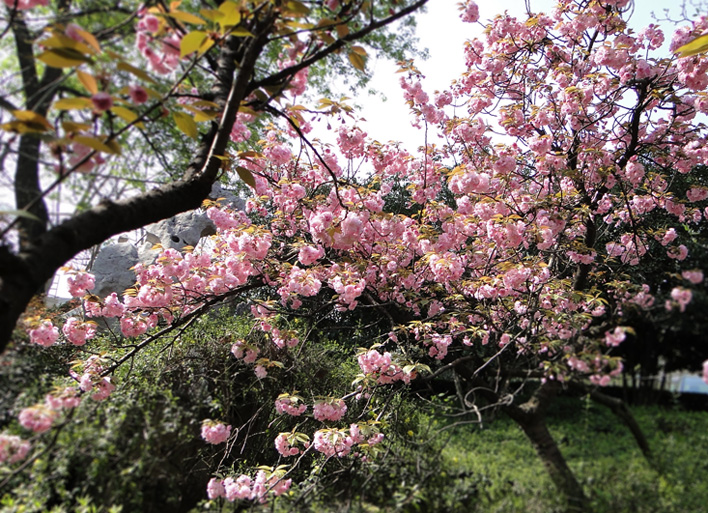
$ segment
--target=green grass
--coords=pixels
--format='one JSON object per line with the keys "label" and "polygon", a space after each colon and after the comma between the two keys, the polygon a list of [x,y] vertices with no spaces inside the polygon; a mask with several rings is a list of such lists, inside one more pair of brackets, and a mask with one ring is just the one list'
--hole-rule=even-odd
{"label": "green grass", "polygon": [[[708,487],[704,486],[704,476],[708,474],[708,413],[664,409],[657,407],[637,407],[633,412],[649,440],[653,453],[652,464],[645,459],[628,430],[606,408],[576,400],[561,400],[549,419],[549,426],[569,465],[591,499],[595,511],[618,513],[698,513],[708,511]],[[509,419],[500,419],[483,427],[471,426],[454,430],[442,453],[443,465],[451,475],[470,475],[476,489],[476,508],[468,511],[493,512],[546,513],[563,510],[563,502],[556,492],[543,466],[520,429]]]}

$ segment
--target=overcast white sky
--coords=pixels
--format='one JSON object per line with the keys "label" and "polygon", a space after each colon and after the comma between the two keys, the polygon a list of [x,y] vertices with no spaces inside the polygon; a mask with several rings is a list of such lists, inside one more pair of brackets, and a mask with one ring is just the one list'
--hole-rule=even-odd
{"label": "overcast white sky", "polygon": [[[421,44],[429,49],[430,59],[416,63],[419,70],[425,75],[424,88],[431,95],[436,90],[443,90],[464,71],[464,60],[462,49],[465,41],[481,35],[483,25],[463,23],[459,17],[458,0],[429,0],[427,12],[418,16],[418,34]],[[375,90],[383,92],[387,99],[384,103],[380,97],[360,97],[356,99],[362,107],[360,114],[368,122],[359,124],[371,137],[380,141],[401,140],[410,151],[424,143],[422,132],[410,126],[410,116],[398,84],[399,76],[395,63],[380,61],[369,63],[372,78],[371,87]],[[632,27],[637,30],[656,22],[651,13],[661,16],[668,7],[676,18],[680,11],[681,0],[672,1],[662,0],[635,0],[635,9],[630,21]],[[514,16],[523,17],[525,13],[525,0],[479,0],[480,21],[484,22],[505,11]],[[556,0],[530,0],[532,12],[550,12]],[[674,25],[663,23],[668,44],[674,29]]]}

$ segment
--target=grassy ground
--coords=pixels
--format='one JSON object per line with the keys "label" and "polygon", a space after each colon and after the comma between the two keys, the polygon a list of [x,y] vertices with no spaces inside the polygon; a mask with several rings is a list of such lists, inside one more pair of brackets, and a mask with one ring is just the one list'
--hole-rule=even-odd
{"label": "grassy ground", "polygon": [[[650,442],[654,456],[651,463],[645,459],[627,429],[607,410],[597,405],[573,401],[561,401],[552,413],[549,425],[570,466],[590,497],[596,512],[669,513],[699,513],[708,511],[708,488],[704,480],[708,473],[708,413],[649,407],[638,408],[633,411]],[[507,419],[500,419],[481,428],[477,426],[456,430],[442,452],[450,476],[463,476],[475,490],[474,506],[466,511],[544,513],[562,510],[562,503],[534,451],[518,427]]]}
{"label": "grassy ground", "polygon": [[[531,445],[516,424],[503,417],[483,423],[452,427],[439,416],[422,407],[407,409],[403,408],[395,426],[389,426],[399,434],[389,438],[390,448],[386,458],[381,458],[378,468],[361,484],[361,476],[355,475],[351,481],[331,483],[325,494],[317,493],[311,502],[282,502],[274,509],[279,512],[361,512],[372,513],[407,512],[462,513],[559,513],[565,511],[564,499],[559,496]],[[653,451],[652,462],[647,461],[624,425],[607,408],[579,399],[561,398],[549,418],[549,426],[570,466],[590,498],[595,513],[708,513],[708,487],[704,484],[708,471],[708,412],[690,412],[679,408],[643,407],[632,410],[648,438]]]}

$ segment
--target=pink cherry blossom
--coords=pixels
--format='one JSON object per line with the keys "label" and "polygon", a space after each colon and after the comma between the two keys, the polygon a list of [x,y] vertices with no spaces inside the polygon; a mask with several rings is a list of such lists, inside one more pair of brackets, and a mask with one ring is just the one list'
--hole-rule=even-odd
{"label": "pink cherry blossom", "polygon": [[708,188],[702,187],[691,187],[686,193],[687,199],[691,202],[696,202],[705,200],[708,196]]}
{"label": "pink cherry blossom", "polygon": [[283,394],[275,400],[275,405],[276,411],[281,414],[287,414],[293,416],[298,416],[303,414],[307,408],[306,404],[297,404],[301,399],[296,396],[291,396],[288,394]]}
{"label": "pink cherry blossom", "polygon": [[702,270],[686,270],[681,273],[683,278],[695,285],[700,284],[704,280],[704,275]]}
{"label": "pink cherry blossom", "polygon": [[68,340],[73,344],[78,346],[83,345],[90,339],[95,336],[97,329],[96,324],[92,322],[84,322],[75,317],[69,317],[62,328],[62,331]]}
{"label": "pink cherry blossom", "polygon": [[142,18],[139,23],[138,28],[145,31],[155,33],[159,30],[160,24],[160,19],[153,15],[147,15]]}
{"label": "pink cherry blossom", "polygon": [[216,478],[211,478],[207,485],[207,494],[209,499],[212,500],[222,497],[226,497],[226,490],[223,481]]}
{"label": "pink cherry blossom", "polygon": [[103,92],[99,92],[90,97],[95,111],[99,112],[103,112],[109,110],[113,105],[113,100],[110,94]]}
{"label": "pink cherry blossom", "polygon": [[286,457],[297,455],[300,453],[299,448],[291,446],[289,433],[280,433],[275,440],[275,445],[276,449],[281,456]]}
{"label": "pink cherry blossom", "polygon": [[338,421],[344,416],[347,410],[347,406],[342,399],[336,399],[328,398],[330,399],[319,400],[314,403],[313,408],[313,415],[316,420],[323,421]]}
{"label": "pink cherry blossom", "polygon": [[264,379],[268,374],[267,370],[266,369],[263,365],[257,365],[254,369],[254,373],[258,379]]}
{"label": "pink cherry blossom", "polygon": [[42,433],[47,431],[51,428],[53,423],[57,416],[57,413],[53,410],[44,405],[36,405],[36,406],[25,408],[21,411],[18,418],[21,425],[25,428],[33,431],[36,433]]}
{"label": "pink cherry blossom", "polygon": [[81,403],[81,398],[77,389],[73,387],[66,387],[64,389],[45,396],[45,403],[50,409],[55,410],[69,409],[77,407]]}
{"label": "pink cherry blossom", "polygon": [[139,105],[146,102],[148,99],[148,94],[146,90],[142,86],[136,85],[130,85],[129,88],[129,93],[130,97],[134,104]]}
{"label": "pink cherry blossom", "polygon": [[621,327],[616,327],[613,332],[606,331],[605,336],[605,342],[607,346],[615,347],[621,344],[625,340],[626,336],[625,332]]}
{"label": "pink cherry blossom", "polygon": [[318,260],[324,256],[324,248],[319,245],[316,247],[308,246],[304,246],[300,249],[298,254],[298,258],[301,264],[306,266],[314,263]]}
{"label": "pink cherry blossom", "polygon": [[218,422],[207,419],[208,420],[203,421],[201,431],[201,437],[208,443],[216,445],[227,441],[231,433],[231,426]]}
{"label": "pink cherry blossom", "polygon": [[10,9],[25,10],[31,9],[37,6],[46,6],[49,4],[49,0],[5,0],[5,3]]}
{"label": "pink cherry blossom", "polygon": [[[692,294],[691,290],[679,287],[674,287],[671,292],[671,297],[674,302],[678,304],[680,312],[684,312],[688,304],[692,299]],[[670,305],[666,307],[670,310]]]}
{"label": "pink cherry blossom", "polygon": [[0,463],[4,463],[11,464],[16,463],[25,459],[30,449],[30,443],[27,441],[22,439],[18,436],[13,435],[9,435],[2,433],[4,434],[0,434]]}
{"label": "pink cherry blossom", "polygon": [[86,294],[87,290],[92,290],[95,285],[95,279],[92,274],[85,272],[77,272],[74,274],[69,276],[67,280],[70,294],[74,297],[80,297]]}
{"label": "pink cherry blossom", "polygon": [[32,343],[47,347],[53,345],[59,337],[59,329],[53,325],[51,321],[45,318],[39,325],[39,326],[28,330],[29,336]]}
{"label": "pink cherry blossom", "polygon": [[97,401],[102,401],[109,397],[110,395],[116,388],[109,377],[104,377],[93,383],[91,398]]}
{"label": "pink cherry blossom", "polygon": [[314,435],[313,445],[314,449],[328,457],[343,457],[350,453],[351,448],[354,443],[352,439],[345,430],[334,429],[324,429],[316,431]]}

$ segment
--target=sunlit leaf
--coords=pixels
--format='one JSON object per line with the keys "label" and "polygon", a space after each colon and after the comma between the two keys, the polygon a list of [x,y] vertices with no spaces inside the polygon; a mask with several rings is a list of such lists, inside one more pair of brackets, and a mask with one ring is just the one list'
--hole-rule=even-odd
{"label": "sunlit leaf", "polygon": [[121,70],[126,71],[146,81],[153,83],[157,83],[148,73],[141,69],[135,67],[127,63],[123,62],[119,62],[116,67]]}
{"label": "sunlit leaf", "polygon": [[210,121],[211,120],[215,119],[219,114],[218,112],[208,111],[199,111],[195,113],[194,118],[196,122]]}
{"label": "sunlit leaf", "polygon": [[199,55],[202,55],[208,51],[215,43],[215,41],[210,37],[208,37],[202,44],[198,50]]}
{"label": "sunlit leaf", "polygon": [[45,117],[33,111],[27,110],[13,110],[12,113],[16,120],[37,128],[38,131],[52,130],[53,127]]}
{"label": "sunlit leaf", "polygon": [[200,31],[192,31],[187,34],[181,39],[180,46],[180,53],[181,57],[188,55],[198,50],[207,38],[208,36],[206,32]]}
{"label": "sunlit leaf", "polygon": [[195,25],[203,25],[207,22],[201,18],[193,14],[181,11],[171,11],[165,15],[175,19],[187,23]]}
{"label": "sunlit leaf", "polygon": [[105,153],[114,154],[120,154],[120,148],[118,145],[118,151],[115,144],[108,144],[102,140],[97,137],[91,136],[79,135],[75,135],[72,140],[79,143],[89,147],[97,151]]}
{"label": "sunlit leaf", "polygon": [[299,1],[295,0],[290,0],[285,3],[285,9],[291,12],[303,15],[309,14],[310,10],[306,5]]}
{"label": "sunlit leaf", "polygon": [[97,82],[94,76],[86,72],[77,69],[76,73],[79,80],[90,93],[94,95],[98,93],[98,87]]}
{"label": "sunlit leaf", "polygon": [[336,24],[335,20],[328,18],[321,18],[317,23],[316,27],[319,28],[331,26],[333,26]]}
{"label": "sunlit leaf", "polygon": [[691,56],[708,51],[708,34],[704,34],[694,39],[688,43],[682,46],[675,50],[675,53],[679,53],[681,57],[686,57]]}
{"label": "sunlit leaf", "polygon": [[74,67],[90,61],[91,60],[76,50],[65,48],[58,48],[53,50],[48,50],[37,56],[38,59],[51,67],[59,68]]}
{"label": "sunlit leaf", "polygon": [[[138,119],[138,115],[130,109],[124,107],[118,106],[113,106],[110,110],[115,114],[124,120],[129,123],[134,123]],[[137,123],[136,126],[142,127],[145,126],[141,123]]]}
{"label": "sunlit leaf", "polygon": [[90,47],[78,41],[63,34],[55,33],[52,36],[41,41],[41,45],[46,49],[55,50],[66,50],[66,49],[75,51],[85,56],[91,55],[95,52]]}
{"label": "sunlit leaf", "polygon": [[220,111],[217,107],[217,109],[207,108],[203,110],[198,108],[194,105],[183,105],[182,107],[188,110],[194,114],[194,120],[197,122],[209,121],[215,118],[219,115]]}
{"label": "sunlit leaf", "polygon": [[200,9],[199,12],[203,17],[212,22],[216,23],[219,19],[223,17],[223,13],[217,10],[211,9]]}
{"label": "sunlit leaf", "polygon": [[241,22],[242,16],[238,4],[230,0],[228,0],[219,5],[218,11],[223,15],[218,20],[218,22],[221,27],[236,26]]}
{"label": "sunlit leaf", "polygon": [[0,210],[0,215],[7,215],[26,218],[37,221],[41,221],[38,217],[31,213],[25,210]]}
{"label": "sunlit leaf", "polygon": [[256,184],[255,179],[251,171],[244,167],[238,166],[236,170],[241,180],[251,187],[255,189]]}
{"label": "sunlit leaf", "polygon": [[69,110],[89,108],[93,106],[90,99],[81,97],[76,98],[67,98],[61,99],[55,102],[53,106],[55,109],[62,110]]}
{"label": "sunlit leaf", "polygon": [[71,121],[62,121],[62,127],[64,131],[70,134],[89,130],[92,126],[88,123],[79,123]]}
{"label": "sunlit leaf", "polygon": [[198,135],[198,129],[196,123],[192,117],[185,113],[181,112],[173,112],[173,118],[177,125],[178,129],[191,138],[196,139]]}
{"label": "sunlit leaf", "polygon": [[229,32],[232,35],[236,37],[254,37],[254,34],[247,30],[247,29],[238,27],[240,28],[235,28]]}
{"label": "sunlit leaf", "polygon": [[240,152],[238,154],[239,158],[249,159],[258,158],[262,158],[263,156],[260,152],[250,151],[246,151]]}
{"label": "sunlit leaf", "polygon": [[319,37],[325,44],[329,45],[334,44],[335,40],[333,36],[326,32],[320,32]]}
{"label": "sunlit leaf", "polygon": [[100,53],[101,51],[100,45],[98,41],[93,34],[87,31],[77,27],[76,31],[92,49],[94,49],[96,53]]}
{"label": "sunlit leaf", "polygon": [[192,106],[202,108],[212,109],[215,110],[219,110],[220,108],[218,104],[214,102],[206,100],[198,100],[194,102],[193,101]]}
{"label": "sunlit leaf", "polygon": [[343,23],[338,23],[335,28],[339,37],[339,38],[343,38],[349,34],[349,29],[347,25]]}
{"label": "sunlit leaf", "polygon": [[366,68],[366,62],[364,58],[359,54],[352,51],[347,55],[352,65],[358,70],[364,72]]}

